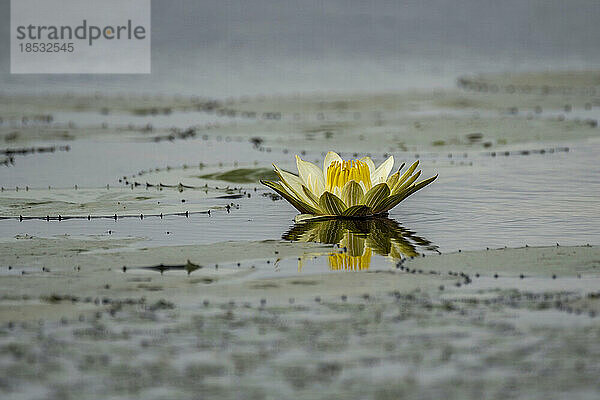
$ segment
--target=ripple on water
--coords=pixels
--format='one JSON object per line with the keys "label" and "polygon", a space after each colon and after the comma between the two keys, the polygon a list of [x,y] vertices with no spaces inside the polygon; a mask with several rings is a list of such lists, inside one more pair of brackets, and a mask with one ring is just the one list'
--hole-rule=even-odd
{"label": "ripple on water", "polygon": [[[452,165],[440,162],[433,158],[422,160],[423,171],[439,172],[440,177],[437,182],[391,211],[390,218],[396,220],[406,229],[410,230],[434,243],[442,252],[492,247],[565,244],[598,244],[600,240],[600,182],[596,179],[600,172],[596,156],[600,150],[600,144],[594,141],[569,147],[571,151],[548,154],[532,154],[527,156],[489,157],[482,153],[469,156],[474,165]],[[0,221],[0,231],[5,238],[24,233],[40,236],[65,234],[76,235],[109,235],[109,230],[114,237],[145,237],[144,246],[211,243],[232,240],[250,240],[279,239],[291,227],[295,211],[285,201],[275,201],[261,195],[269,191],[261,188],[249,198],[231,199],[209,198],[205,200],[207,207],[233,203],[240,207],[212,214],[183,217],[148,218],[112,221],[107,220],[47,222],[43,221]],[[54,155],[59,161],[52,161],[55,171],[73,163],[80,164],[84,175],[96,169],[95,164],[82,162],[90,153],[89,143],[76,142],[69,153]],[[129,166],[134,170],[146,168],[150,165],[160,165],[166,154],[151,153],[149,159],[114,161],[120,171]],[[182,164],[201,157],[187,146],[175,143],[167,149],[163,148],[167,154],[173,154]],[[216,151],[215,147],[224,146],[235,151],[255,153],[247,143],[214,144],[215,148],[205,149],[202,154],[223,154],[222,149]],[[14,169],[2,175],[18,179],[22,174],[32,176],[38,162],[45,168],[44,161],[36,158],[32,166]],[[110,170],[99,174],[104,182],[110,173],[114,180],[118,172]],[[138,144],[108,145],[130,149]],[[290,156],[272,154],[271,159],[281,159]],[[407,154],[396,154],[397,158],[413,159]],[[58,183],[56,174],[49,168],[46,172],[54,175],[54,183]],[[75,172],[65,172],[66,176],[78,174]],[[117,150],[122,155],[129,150]]]}

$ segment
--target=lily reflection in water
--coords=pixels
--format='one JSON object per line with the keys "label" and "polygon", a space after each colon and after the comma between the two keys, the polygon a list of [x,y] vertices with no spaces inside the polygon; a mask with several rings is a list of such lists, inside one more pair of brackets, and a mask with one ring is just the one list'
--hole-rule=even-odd
{"label": "lily reflection in water", "polygon": [[[413,257],[419,255],[421,250],[437,251],[437,246],[425,239],[404,228],[394,220],[387,218],[372,218],[370,219],[324,219],[310,220],[296,224],[281,237],[285,240],[331,244],[338,244],[340,249],[328,254],[328,263],[331,270],[350,270],[354,271],[368,269],[371,262],[371,257],[373,253],[390,258],[391,262],[396,262],[406,257]],[[314,255],[308,254],[299,259],[299,270],[301,269],[304,259]]]}

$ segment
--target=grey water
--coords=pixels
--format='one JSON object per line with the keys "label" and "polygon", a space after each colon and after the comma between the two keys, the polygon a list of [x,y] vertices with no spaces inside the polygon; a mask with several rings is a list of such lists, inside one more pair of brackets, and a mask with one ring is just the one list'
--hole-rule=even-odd
{"label": "grey water", "polygon": [[[471,153],[466,162],[429,158],[423,159],[421,166],[425,174],[439,173],[440,177],[433,185],[411,197],[390,212],[389,218],[434,244],[439,251],[476,250],[501,247],[600,244],[600,180],[600,166],[597,162],[600,144],[596,139],[572,145],[566,151],[507,156]],[[245,188],[259,187],[251,198],[227,199],[210,198],[202,201],[208,207],[235,203],[230,212],[220,211],[211,215],[171,216],[165,218],[80,220],[52,221],[28,220],[20,222],[16,219],[0,221],[0,236],[7,237],[23,234],[46,237],[65,234],[75,236],[98,235],[108,237],[145,237],[139,246],[186,245],[238,240],[279,240],[292,225],[296,211],[284,201],[274,201],[263,195],[269,192],[258,184],[245,184]],[[133,151],[139,143],[97,143],[92,146],[84,141],[76,141],[69,152],[28,156],[13,167],[0,169],[0,180],[15,185],[19,179],[28,179],[31,186],[43,184],[58,187],[72,187],[73,182],[103,185],[107,183],[118,185],[118,176],[135,174],[138,170],[173,164],[211,160],[229,163],[244,156],[257,159],[267,157],[245,142],[222,142],[195,139],[150,146],[143,151]],[[269,161],[291,159],[291,155],[268,153]],[[411,162],[413,154],[395,154],[396,159]],[[121,154],[106,164],[100,162],[109,154]],[[320,154],[307,154],[309,158],[319,158]],[[141,187],[133,189],[142,193],[145,189]]]}
{"label": "grey water", "polygon": [[[470,73],[540,70],[590,69],[599,66],[600,2],[591,0],[557,1],[531,0],[466,0],[455,2],[436,0],[414,1],[306,1],[297,3],[261,1],[152,1],[152,74],[146,76],[62,75],[9,75],[9,0],[0,1],[0,93],[7,95],[18,93],[137,93],[186,94],[224,98],[261,94],[288,94],[296,92],[367,92],[400,90],[410,88],[454,87],[457,76]],[[570,152],[520,157],[474,157],[472,166],[447,166],[434,160],[424,160],[425,171],[439,171],[439,181],[392,211],[389,217],[436,244],[442,252],[508,246],[600,243],[598,142],[570,144]],[[144,169],[202,162],[265,161],[265,156],[243,142],[222,143],[195,139],[170,143],[81,141],[69,142],[71,151],[15,157],[15,166],[0,169],[1,186],[57,187],[118,185],[118,178]],[[74,235],[106,234],[147,237],[145,245],[209,243],[213,241],[279,239],[290,227],[295,211],[284,202],[256,196],[239,200],[239,210],[207,216],[169,217],[164,219],[71,221],[0,221],[0,234],[5,237],[23,233],[45,236],[68,233]],[[58,113],[56,117],[100,125],[108,117]],[[178,116],[185,126],[212,121],[201,114]],[[285,162],[289,155],[270,153],[268,162]],[[157,117],[156,124],[167,127],[172,119]],[[397,158],[411,160],[411,154],[397,154]]]}

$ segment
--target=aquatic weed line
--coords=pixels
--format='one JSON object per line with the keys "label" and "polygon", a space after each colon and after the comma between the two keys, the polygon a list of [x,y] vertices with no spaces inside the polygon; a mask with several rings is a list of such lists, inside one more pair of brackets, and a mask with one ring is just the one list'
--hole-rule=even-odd
{"label": "aquatic weed line", "polygon": [[[576,71],[562,72],[550,72],[541,73],[525,73],[520,76],[513,75],[521,81],[527,80],[527,82],[511,82],[510,77],[497,74],[481,74],[460,76],[457,80],[457,85],[461,88],[469,91],[499,93],[497,92],[504,92],[510,94],[536,94],[545,96],[554,95],[571,96],[575,95],[593,98],[600,92],[598,85],[594,80],[594,74]],[[577,82],[573,86],[573,81]]]}
{"label": "aquatic weed line", "polygon": [[162,219],[165,217],[174,216],[179,216],[188,218],[193,215],[206,215],[210,216],[217,211],[223,211],[229,214],[232,209],[238,209],[240,205],[235,205],[227,204],[227,205],[217,208],[210,209],[206,211],[190,211],[167,213],[151,213],[129,214],[97,215],[64,215],[28,216],[21,215],[17,216],[0,216],[0,220],[17,220],[21,221],[30,220],[60,221],[67,220],[81,220],[104,219],[109,219],[114,220],[136,218],[142,220],[145,218],[154,217]]}
{"label": "aquatic weed line", "polygon": [[4,154],[6,156],[4,160],[0,160],[0,165],[9,166],[16,166],[15,156],[24,156],[33,154],[46,153],[53,153],[58,151],[65,152],[70,151],[70,145],[62,145],[60,146],[46,146],[30,147],[12,148],[8,148],[0,150],[0,154]]}
{"label": "aquatic weed line", "polygon": [[[40,203],[49,202],[47,195],[59,193],[57,199],[61,199],[66,196],[72,204],[70,208],[77,209],[89,202],[90,196],[94,199],[102,193],[115,193],[116,197],[112,201],[118,204],[126,204],[122,195],[129,193],[130,188],[133,194],[142,184],[126,182],[125,188],[111,188],[109,184],[102,188],[88,188],[76,186],[69,188],[55,188],[49,187],[45,189],[25,187],[11,189],[1,188],[0,192],[18,196],[19,191],[29,196],[31,201]],[[63,213],[54,212],[43,215],[27,215],[23,214],[15,215],[0,215],[0,219],[13,219],[24,220],[35,219],[54,220],[83,219],[113,219],[154,217],[179,216],[188,216],[196,214],[210,214],[215,211],[224,210],[230,213],[231,209],[239,209],[239,204],[228,203],[221,206],[213,206],[203,210],[197,210],[167,211],[161,212],[143,211],[134,213],[120,212],[100,214],[85,214],[80,211],[76,214],[71,214],[67,211]],[[177,189],[177,193],[182,193],[186,190],[201,192],[207,195],[209,190],[216,192],[214,196],[201,197],[200,200],[238,199],[251,196],[248,192],[241,189],[228,187],[222,188],[205,185],[199,186],[185,185],[181,183],[174,185],[145,183],[145,194],[152,188],[156,190],[153,195],[162,193],[163,189]],[[155,197],[160,200],[152,207],[160,209],[166,207],[174,208],[174,204],[166,202],[161,205],[160,197]],[[75,198],[73,194],[83,194],[83,197]],[[187,203],[184,198],[177,201],[182,204]],[[14,197],[17,201],[22,199]],[[133,199],[141,199],[139,196]],[[176,208],[183,208],[181,205]]]}
{"label": "aquatic weed line", "polygon": [[182,212],[178,213],[142,214],[130,214],[98,215],[76,216],[63,215],[53,216],[48,215],[46,216],[25,216],[21,215],[17,216],[0,216],[0,220],[20,220],[18,221],[31,220],[59,221],[77,219],[81,220],[104,219],[111,219],[116,221],[119,219],[135,218],[142,219],[150,217],[156,217],[161,218],[169,216],[180,216],[189,217],[190,215],[201,214],[211,215],[211,211]]}

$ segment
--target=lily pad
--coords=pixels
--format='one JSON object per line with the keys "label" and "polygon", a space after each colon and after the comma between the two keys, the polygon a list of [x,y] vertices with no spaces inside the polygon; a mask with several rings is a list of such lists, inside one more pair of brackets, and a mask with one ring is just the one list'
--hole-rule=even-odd
{"label": "lily pad", "polygon": [[277,180],[278,178],[272,168],[240,168],[231,170],[223,172],[218,172],[196,176],[199,178],[204,179],[219,180],[234,183],[258,183],[261,179],[272,180]]}

